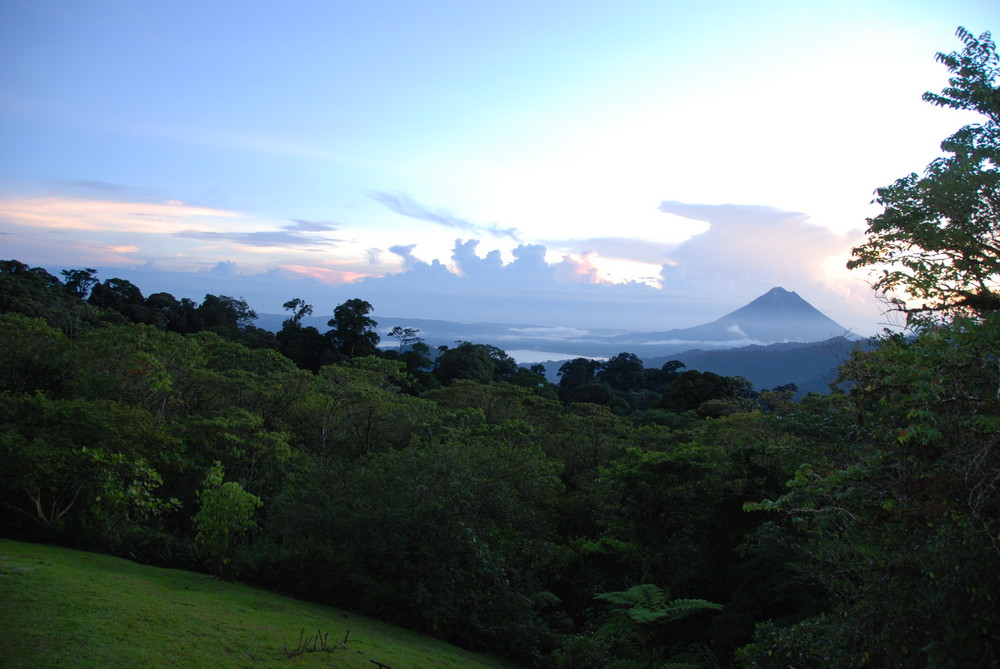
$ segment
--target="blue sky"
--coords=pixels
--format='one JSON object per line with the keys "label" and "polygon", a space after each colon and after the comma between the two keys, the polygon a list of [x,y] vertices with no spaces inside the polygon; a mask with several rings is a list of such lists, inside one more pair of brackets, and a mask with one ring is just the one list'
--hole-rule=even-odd
{"label": "blue sky", "polygon": [[302,296],[324,314],[351,296],[367,299],[384,315],[563,326],[668,329],[713,320],[778,285],[797,292],[837,321],[866,335],[885,322],[862,273],[842,268],[865,226],[873,190],[923,166],[939,154],[939,141],[972,118],[920,102],[921,92],[940,89],[948,76],[933,54],[958,48],[954,30],[960,24],[977,33],[998,28],[1000,9],[993,0],[848,2],[496,1],[249,2],[0,0],[0,256],[50,268],[98,267],[101,277],[129,277],[147,293],[162,290],[197,299],[209,292],[244,297],[260,312],[279,312],[282,301]]}

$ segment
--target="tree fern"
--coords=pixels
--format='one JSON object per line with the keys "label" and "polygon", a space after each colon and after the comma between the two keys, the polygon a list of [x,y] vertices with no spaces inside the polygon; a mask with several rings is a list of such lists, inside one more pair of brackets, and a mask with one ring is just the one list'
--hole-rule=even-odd
{"label": "tree fern", "polygon": [[671,622],[695,613],[711,610],[721,610],[723,606],[701,599],[669,599],[669,591],[665,591],[654,584],[640,584],[632,587],[625,591],[602,593],[594,597],[612,603],[611,619],[599,630],[598,635],[613,635],[631,631],[634,624],[650,624]]}
{"label": "tree fern", "polygon": [[[641,655],[648,659],[639,666],[652,666],[653,657],[661,656],[664,650],[656,640],[656,631],[660,626],[699,612],[723,609],[721,605],[700,599],[670,599],[669,591],[664,590],[653,584],[640,584],[626,590],[599,594],[594,597],[606,601],[612,606],[608,619],[595,633],[598,638],[613,639],[627,656]],[[688,657],[676,656],[670,658],[666,667],[673,669],[695,669],[706,665],[696,658],[694,663],[686,661]]]}

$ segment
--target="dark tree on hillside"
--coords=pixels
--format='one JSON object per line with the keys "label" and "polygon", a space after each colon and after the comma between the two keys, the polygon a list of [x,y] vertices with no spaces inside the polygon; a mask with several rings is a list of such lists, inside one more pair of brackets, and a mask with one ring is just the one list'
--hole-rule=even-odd
{"label": "dark tree on hillside", "polygon": [[40,267],[31,268],[27,265],[16,260],[0,261],[0,313],[18,313],[27,316],[44,318],[50,325],[59,329],[65,334],[76,335],[89,324],[96,322],[100,313],[98,309],[90,307],[76,295],[67,290],[60,280]]}
{"label": "dark tree on hillside", "polygon": [[591,383],[576,387],[567,395],[565,401],[571,404],[578,403],[594,404],[604,406],[619,414],[625,414],[628,410],[628,405],[610,386],[600,383]]}
{"label": "dark tree on hillside", "polygon": [[300,368],[316,371],[324,364],[330,361],[329,348],[329,341],[314,327],[301,325],[302,317],[312,314],[313,308],[298,297],[283,304],[284,308],[292,312],[292,316],[286,319],[283,323],[282,329],[276,335],[280,351]]}
{"label": "dark tree on hillside", "polygon": [[657,408],[678,413],[696,409],[704,403],[713,400],[745,399],[754,396],[752,386],[742,377],[726,377],[710,372],[702,372],[695,370],[689,370],[680,374],[676,379],[664,386],[662,399],[656,404]]}
{"label": "dark tree on hillside", "polygon": [[448,349],[442,352],[437,361],[434,374],[441,383],[447,384],[459,379],[463,379],[486,383],[492,380],[494,371],[494,364],[488,352],[484,347],[467,342],[460,342],[457,347]]}
{"label": "dark tree on hillside", "polygon": [[0,312],[13,312],[35,317],[44,316],[48,306],[55,301],[55,291],[63,292],[61,282],[42,268],[31,268],[27,265],[15,260],[0,261]]}
{"label": "dark tree on hillside", "polygon": [[243,298],[238,299],[228,296],[219,296],[208,294],[195,312],[199,328],[214,332],[225,338],[242,343],[248,347],[256,349],[262,348],[279,349],[279,344],[273,333],[253,325],[258,315]]}
{"label": "dark tree on hillside", "polygon": [[497,382],[502,381],[511,381],[517,374],[519,368],[515,359],[510,356],[503,350],[497,347],[490,345],[484,344],[480,346],[486,351],[493,364],[493,371],[492,380]]}
{"label": "dark tree on hillside", "polygon": [[146,305],[146,299],[139,288],[127,280],[119,278],[111,278],[99,283],[93,283],[88,301],[92,305],[118,313],[130,322],[150,324],[158,324],[158,314]]}
{"label": "dark tree on hillside", "polygon": [[644,369],[645,384],[646,388],[657,392],[661,391],[666,384],[676,379],[682,369],[686,367],[683,363],[677,360],[673,360],[665,363],[658,369]]}
{"label": "dark tree on hillside", "polygon": [[398,350],[402,352],[407,346],[423,340],[419,337],[420,329],[400,326],[395,326],[389,331],[389,336],[398,340],[399,344]]}
{"label": "dark tree on hillside", "polygon": [[461,340],[456,348],[439,347],[440,352],[434,372],[439,381],[446,384],[459,379],[478,381],[482,383],[511,381],[517,376],[519,368],[515,360],[500,348],[485,344],[475,344]]}
{"label": "dark tree on hillside", "polygon": [[64,278],[64,285],[72,294],[81,299],[86,299],[94,285],[100,281],[96,278],[96,269],[90,268],[82,269],[64,270],[60,271]]}
{"label": "dark tree on hillside", "polygon": [[284,322],[288,323],[290,321],[296,325],[301,325],[302,318],[313,314],[313,307],[300,298],[295,298],[284,303],[283,308],[292,313],[291,317]]}
{"label": "dark tree on hillside", "polygon": [[93,284],[88,302],[96,306],[124,313],[127,307],[143,305],[145,300],[140,289],[129,281],[118,278],[108,278],[104,282]]}
{"label": "dark tree on hillside", "polygon": [[564,401],[568,401],[569,396],[575,388],[588,384],[593,383],[596,371],[599,367],[599,362],[581,357],[566,362],[561,365],[557,373],[560,378],[559,383],[559,394]]}
{"label": "dark tree on hillside", "polygon": [[198,331],[197,304],[188,298],[177,299],[172,294],[164,292],[150,294],[146,299],[145,306],[156,314],[156,324],[168,330],[184,334],[192,333]]}
{"label": "dark tree on hillside", "polygon": [[238,299],[232,297],[206,294],[202,303],[197,309],[197,314],[203,329],[215,331],[224,336],[235,337],[237,331],[251,326],[257,317],[257,313],[249,307],[248,303],[242,298]]}
{"label": "dark tree on hillside", "polygon": [[347,301],[335,308],[333,318],[328,321],[328,325],[332,328],[326,335],[335,351],[346,358],[364,357],[377,354],[380,338],[375,329],[378,323],[369,316],[373,308],[369,302],[355,298]]}
{"label": "dark tree on hillside", "polygon": [[641,390],[644,386],[644,366],[641,360],[633,353],[624,352],[610,358],[601,365],[595,375],[595,381],[609,386],[613,389],[621,392],[636,391]]}

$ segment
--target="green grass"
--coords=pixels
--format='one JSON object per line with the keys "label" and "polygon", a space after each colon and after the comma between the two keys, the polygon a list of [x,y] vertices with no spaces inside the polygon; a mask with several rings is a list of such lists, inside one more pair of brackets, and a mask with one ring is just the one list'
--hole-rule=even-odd
{"label": "green grass", "polygon": [[[367,618],[328,607],[298,601],[244,585],[221,582],[209,576],[184,571],[151,567],[104,555],[75,551],[51,546],[0,540],[0,666],[10,669],[21,668],[207,667],[325,667],[374,669],[373,659],[395,669],[430,668],[510,668],[514,665],[463,650],[434,639]],[[303,628],[307,637],[328,633],[331,652],[308,652],[289,658],[282,649],[295,650]],[[346,649],[339,644],[349,632]]]}

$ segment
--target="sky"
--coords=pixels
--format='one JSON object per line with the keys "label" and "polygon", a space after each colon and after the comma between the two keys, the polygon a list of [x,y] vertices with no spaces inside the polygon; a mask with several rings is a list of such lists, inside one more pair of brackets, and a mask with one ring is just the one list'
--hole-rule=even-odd
{"label": "sky", "polygon": [[405,0],[252,2],[165,0],[0,0],[0,256],[50,269],[97,267],[99,278],[125,277],[147,293],[165,291],[199,301],[207,293],[243,297],[260,313],[281,313],[284,301],[302,297],[321,315],[355,296],[373,303],[375,315],[564,327],[664,330],[712,321],[777,286],[792,290],[845,327],[865,336],[893,321],[867,284],[867,272],[843,267],[867,226],[874,189],[923,167],[940,154],[939,141],[975,118],[921,102],[922,92],[941,90],[949,74],[933,54],[958,50],[957,26],[979,33],[1000,28],[1000,5],[993,0],[729,1]]}

